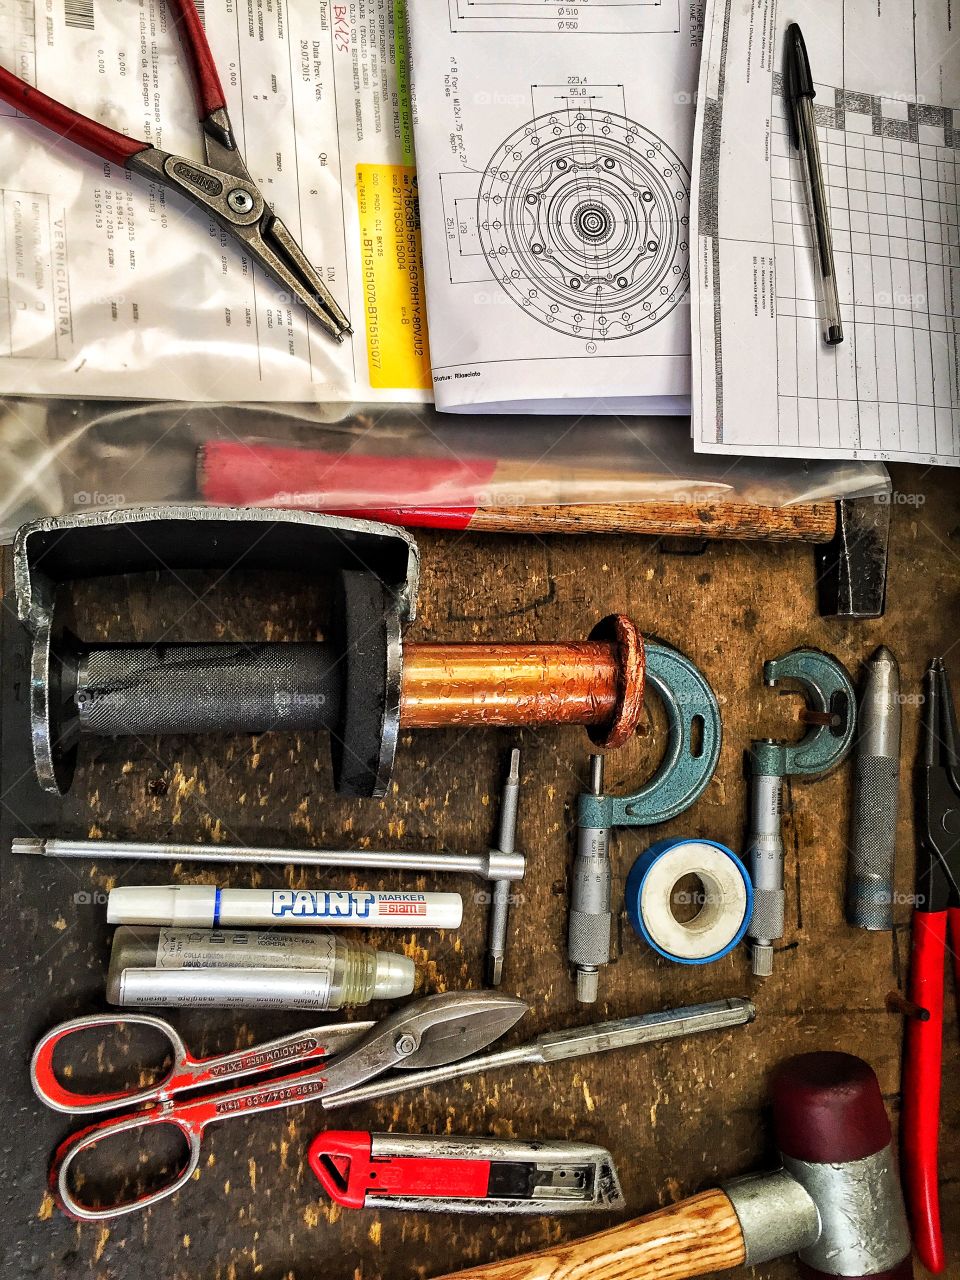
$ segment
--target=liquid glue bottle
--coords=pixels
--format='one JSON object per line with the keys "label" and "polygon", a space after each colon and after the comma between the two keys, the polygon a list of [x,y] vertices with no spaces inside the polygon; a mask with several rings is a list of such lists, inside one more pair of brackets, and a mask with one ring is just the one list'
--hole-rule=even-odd
{"label": "liquid glue bottle", "polygon": [[414,961],[400,954],[378,951],[370,945],[320,930],[308,933],[275,931],[121,927],[115,931],[108,974],[106,997],[111,1004],[129,1007],[147,1005],[330,1010],[410,995],[415,985]]}

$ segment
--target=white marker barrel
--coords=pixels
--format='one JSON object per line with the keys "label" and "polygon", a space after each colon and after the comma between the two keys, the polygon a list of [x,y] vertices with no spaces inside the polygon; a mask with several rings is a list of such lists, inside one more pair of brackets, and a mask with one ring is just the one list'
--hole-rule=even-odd
{"label": "white marker barrel", "polygon": [[459,928],[464,908],[460,894],[407,891],[377,891],[330,889],[235,889],[195,885],[169,886],[123,886],[109,892],[107,912],[108,923],[168,925],[210,928],[253,925],[369,927],[406,929],[423,928]]}

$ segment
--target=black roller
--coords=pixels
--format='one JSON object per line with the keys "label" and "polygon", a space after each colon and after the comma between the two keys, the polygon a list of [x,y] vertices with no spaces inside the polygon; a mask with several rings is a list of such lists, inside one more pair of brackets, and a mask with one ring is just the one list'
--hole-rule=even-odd
{"label": "black roller", "polygon": [[75,722],[82,735],[111,736],[332,730],[340,721],[342,667],[338,668],[335,652],[327,645],[316,643],[215,643],[107,644],[88,647],[76,657]]}

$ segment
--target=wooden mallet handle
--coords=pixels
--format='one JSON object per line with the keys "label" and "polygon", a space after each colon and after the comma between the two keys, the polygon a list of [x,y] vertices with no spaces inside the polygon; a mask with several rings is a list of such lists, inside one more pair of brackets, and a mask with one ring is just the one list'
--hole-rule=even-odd
{"label": "wooden mallet handle", "polygon": [[[652,502],[574,503],[550,506],[477,507],[463,522],[463,527],[473,531],[549,534],[633,534],[657,537],[690,537],[711,539],[825,543],[833,538],[836,528],[836,502],[818,502],[779,507],[740,502]],[[404,525],[408,522],[401,513],[397,520]],[[430,523],[413,518],[409,523]]]}
{"label": "wooden mallet handle", "polygon": [[679,1280],[741,1265],[745,1259],[745,1247],[739,1222],[728,1196],[719,1189],[702,1193],[678,1204],[602,1232],[529,1255],[475,1267],[443,1278],[443,1280]]}

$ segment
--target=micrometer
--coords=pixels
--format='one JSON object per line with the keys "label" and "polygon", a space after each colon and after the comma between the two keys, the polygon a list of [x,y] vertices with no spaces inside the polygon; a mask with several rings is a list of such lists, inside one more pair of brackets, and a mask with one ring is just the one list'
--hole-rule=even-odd
{"label": "micrometer", "polygon": [[748,937],[752,945],[753,975],[764,978],[772,973],[773,945],[784,934],[784,850],[781,829],[783,779],[787,777],[816,778],[839,766],[850,751],[855,730],[856,706],[854,689],[848,673],[836,659],[816,649],[799,648],[763,664],[764,684],[773,687],[783,680],[792,680],[800,685],[807,702],[807,716],[817,719],[798,742],[764,739],[752,741],[748,755],[751,784],[751,826],[745,858],[754,885],[754,911]]}
{"label": "micrometer", "polygon": [[572,877],[567,955],[576,972],[577,1000],[590,1004],[597,999],[599,968],[609,962],[612,915],[610,910],[611,888],[610,836],[613,828],[648,826],[672,819],[690,807],[701,796],[716,769],[721,745],[721,716],[716,696],[703,674],[687,657],[671,647],[656,642],[645,642],[645,678],[663,702],[668,726],[667,747],[658,768],[644,785],[628,795],[608,795],[603,791],[603,756],[591,755],[590,789],[579,796],[577,848]]}

